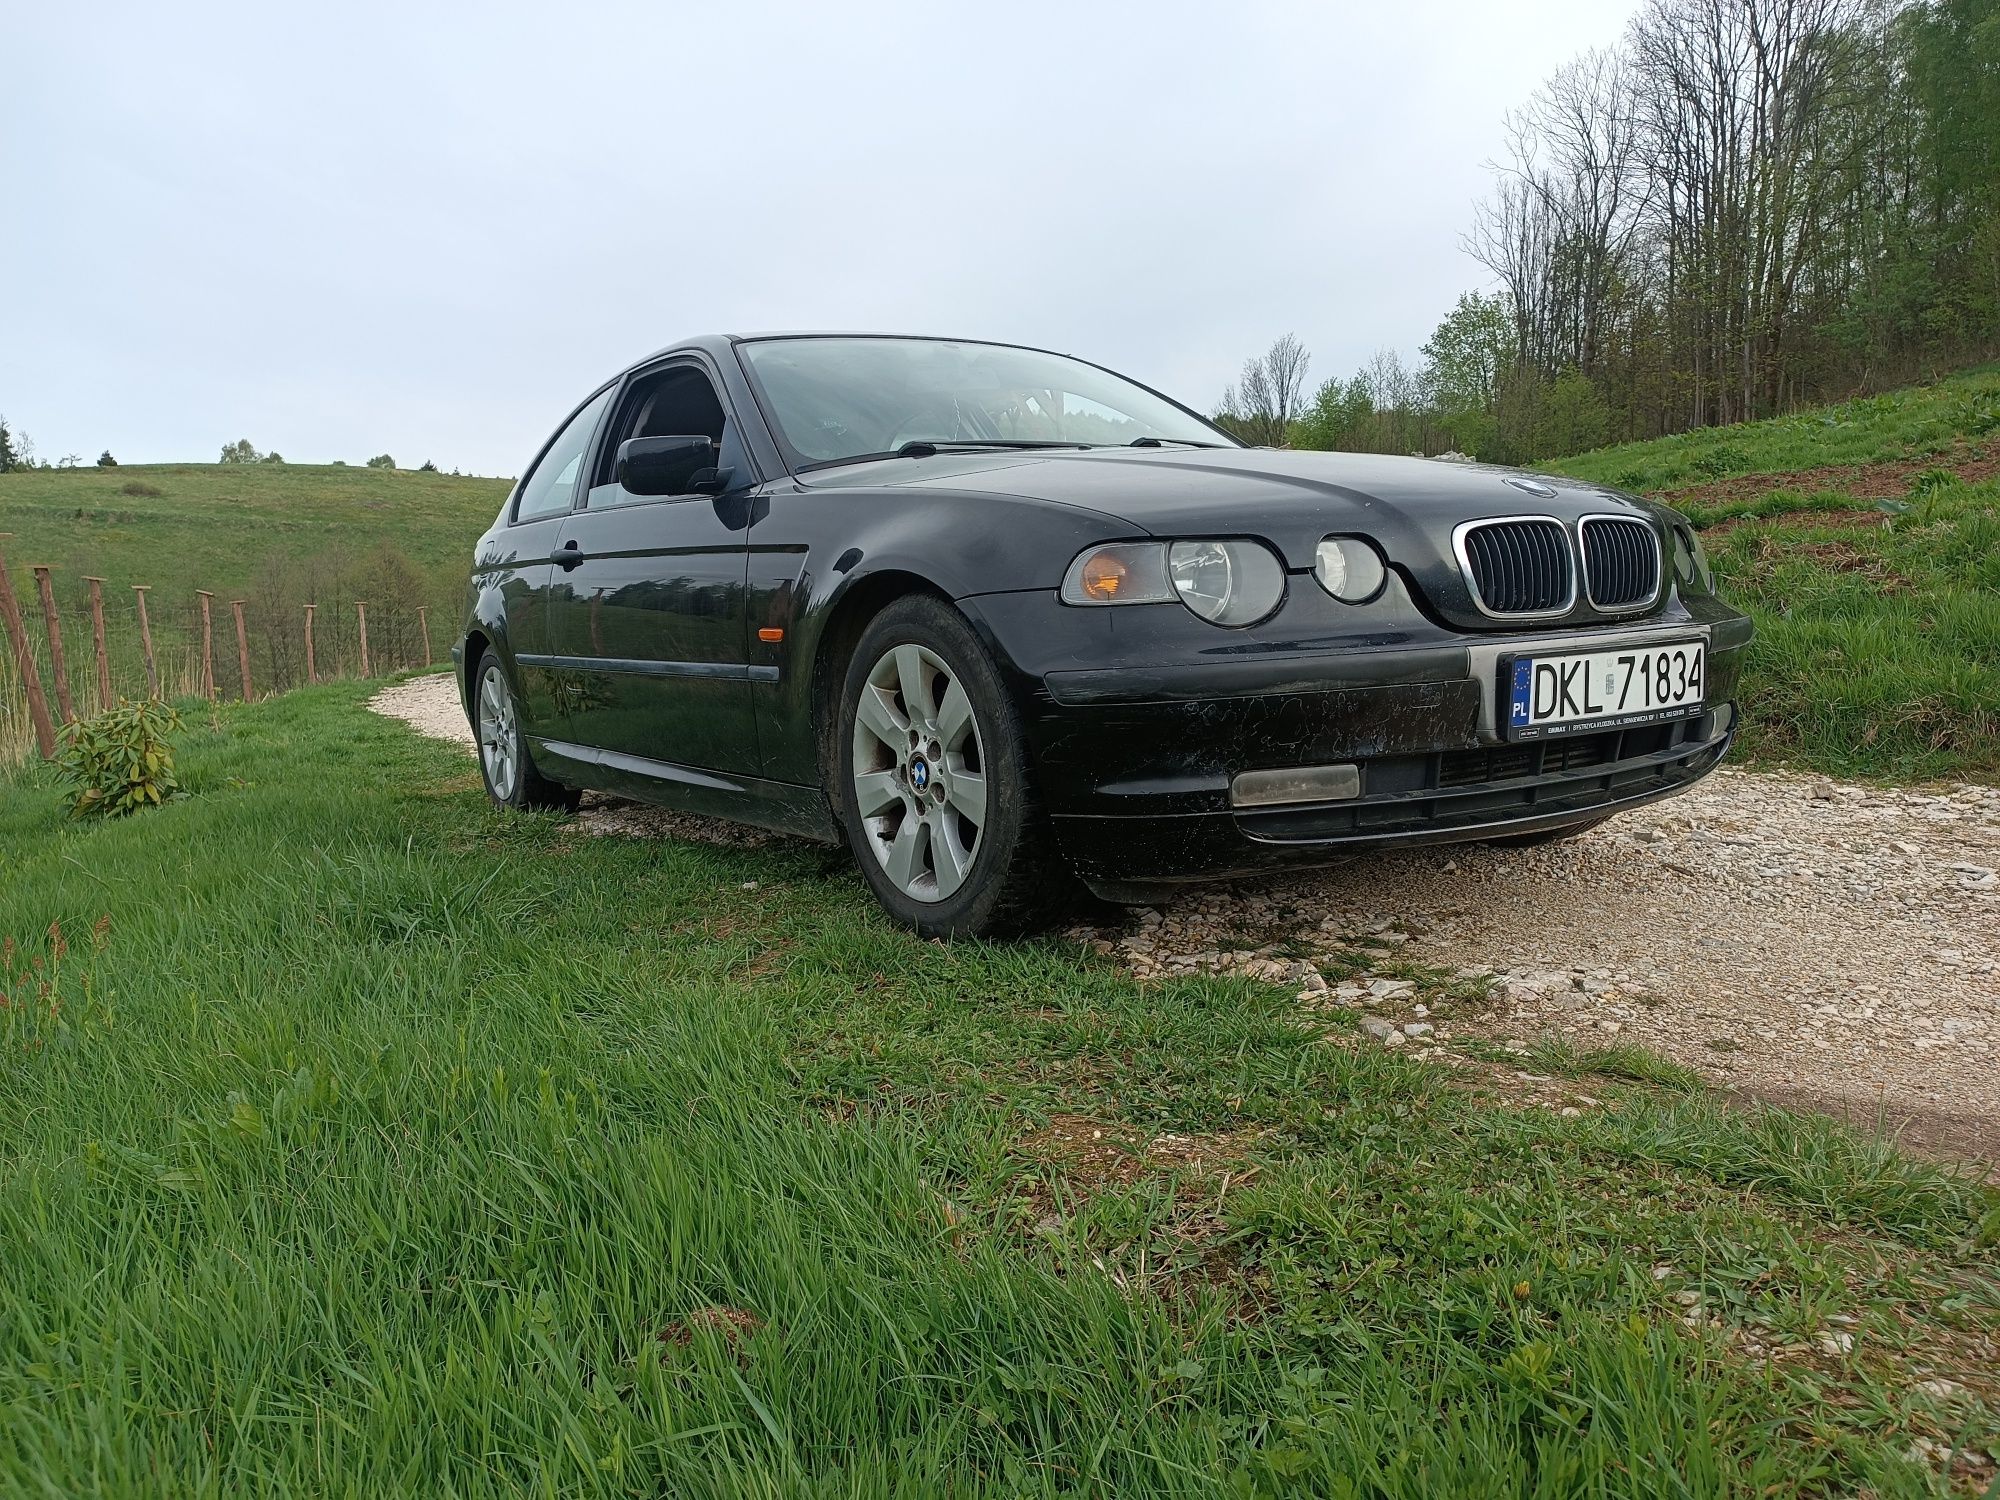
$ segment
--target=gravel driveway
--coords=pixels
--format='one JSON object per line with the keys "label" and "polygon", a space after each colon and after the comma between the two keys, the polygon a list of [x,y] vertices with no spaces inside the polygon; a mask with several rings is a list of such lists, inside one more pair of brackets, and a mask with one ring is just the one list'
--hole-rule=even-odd
{"label": "gravel driveway", "polygon": [[[1396,982],[1342,985],[1333,998],[1370,1014],[1370,1033],[1429,1049],[1471,1036],[1518,1042],[1556,1033],[1586,1044],[1632,1041],[1682,1061],[1722,1086],[1892,1124],[1917,1144],[2000,1159],[2000,788],[1887,789],[1792,775],[1723,770],[1680,798],[1627,814],[1571,843],[1518,851],[1467,845],[1354,857],[1331,869],[1265,883],[1203,890],[1095,936],[1142,975],[1238,971],[1310,985],[1309,956],[1369,943],[1383,967],[1432,966],[1483,983],[1488,997],[1419,1017]],[[397,683],[376,696],[373,707],[441,737],[472,742],[448,675]],[[744,838],[721,824],[592,800],[583,822],[594,831]]]}

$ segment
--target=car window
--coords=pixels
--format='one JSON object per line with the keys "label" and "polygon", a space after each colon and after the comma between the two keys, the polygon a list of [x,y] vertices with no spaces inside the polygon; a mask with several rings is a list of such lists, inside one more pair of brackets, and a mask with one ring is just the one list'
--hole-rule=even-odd
{"label": "car window", "polygon": [[795,463],[813,465],[890,454],[911,443],[1127,445],[1148,440],[1236,447],[1235,440],[1171,401],[1118,375],[1060,355],[1009,346],[943,340],[840,336],[751,340],[739,346],[772,421]]}
{"label": "car window", "polygon": [[663,497],[632,495],[616,483],[618,446],[632,438],[695,435],[706,436],[719,444],[715,467],[734,469],[736,482],[747,482],[751,477],[737,431],[706,372],[695,365],[675,365],[632,382],[618,406],[607,441],[602,445],[586,503],[591,509],[650,501]]}
{"label": "car window", "polygon": [[549,445],[521,487],[515,510],[516,523],[560,515],[570,509],[576,483],[594,428],[612,393],[608,389],[578,411]]}

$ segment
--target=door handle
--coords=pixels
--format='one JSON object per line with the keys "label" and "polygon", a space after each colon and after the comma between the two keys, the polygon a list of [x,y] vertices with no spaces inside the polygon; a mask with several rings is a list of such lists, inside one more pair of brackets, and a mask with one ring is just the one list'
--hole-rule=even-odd
{"label": "door handle", "polygon": [[562,544],[552,556],[550,560],[567,571],[579,565],[585,559],[580,544],[573,539]]}

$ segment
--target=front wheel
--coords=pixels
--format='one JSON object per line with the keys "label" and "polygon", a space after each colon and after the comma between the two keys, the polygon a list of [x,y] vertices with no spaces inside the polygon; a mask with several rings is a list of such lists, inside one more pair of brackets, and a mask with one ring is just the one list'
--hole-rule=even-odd
{"label": "front wheel", "polygon": [[891,604],[868,625],[849,664],[841,699],[838,784],[848,839],[864,878],[889,913],[924,936],[991,936],[1033,929],[1060,913],[1075,885],[1056,857],[1037,801],[1019,718],[990,658],[962,616],[942,600],[910,595]]}
{"label": "front wheel", "polygon": [[473,715],[477,751],[487,792],[496,805],[516,809],[551,809],[574,812],[580,802],[580,792],[542,777],[530,758],[515,697],[497,657],[487,651],[476,668]]}

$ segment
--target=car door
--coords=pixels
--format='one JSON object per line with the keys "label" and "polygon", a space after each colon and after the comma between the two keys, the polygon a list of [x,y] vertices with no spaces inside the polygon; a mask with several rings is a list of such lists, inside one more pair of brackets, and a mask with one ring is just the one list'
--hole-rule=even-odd
{"label": "car door", "polygon": [[[562,676],[569,737],[575,744],[641,761],[614,765],[627,772],[672,779],[683,769],[754,775],[760,770],[750,683],[756,669],[749,662],[745,576],[754,474],[718,385],[699,358],[683,357],[637,372],[622,388],[591,467],[590,486],[557,538],[549,611],[551,657]],[[704,434],[719,444],[714,474],[726,476],[722,493],[633,494],[617,482],[617,448],[629,437]]]}
{"label": "car door", "polygon": [[553,552],[570,515],[591,441],[616,387],[609,385],[577,409],[545,447],[511,497],[505,525],[489,535],[480,564],[492,570],[493,586],[498,588],[508,650],[513,655],[517,691],[526,732],[537,738],[560,738],[563,732],[557,678],[545,664],[550,636],[549,601]]}

